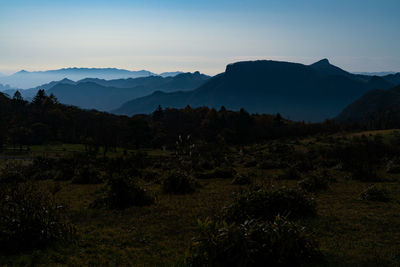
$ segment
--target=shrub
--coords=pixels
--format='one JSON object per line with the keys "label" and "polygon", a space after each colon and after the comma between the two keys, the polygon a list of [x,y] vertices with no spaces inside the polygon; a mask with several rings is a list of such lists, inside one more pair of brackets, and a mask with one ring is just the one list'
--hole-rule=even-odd
{"label": "shrub", "polygon": [[301,172],[305,172],[310,171],[315,169],[315,164],[309,159],[305,158],[294,164],[296,165],[292,166],[298,171]]}
{"label": "shrub", "polygon": [[327,178],[314,174],[313,174],[308,177],[300,181],[298,184],[300,188],[308,192],[316,192],[320,191],[327,190],[329,186],[329,182]]}
{"label": "shrub", "polygon": [[275,179],[280,180],[300,180],[301,178],[301,176],[299,172],[296,168],[292,167],[289,167],[284,170],[283,174],[277,175],[276,174]]}
{"label": "shrub", "polygon": [[138,151],[136,152],[131,152],[127,159],[131,164],[137,168],[143,169],[144,168],[148,165],[149,165],[148,160],[148,155],[146,152],[142,151]]}
{"label": "shrub", "polygon": [[74,227],[66,221],[63,215],[63,207],[56,203],[49,192],[29,183],[20,183],[18,184],[3,186],[0,190],[0,249],[3,251],[9,251],[16,252],[28,249],[40,248],[59,241],[68,241],[72,239],[75,233]]}
{"label": "shrub", "polygon": [[192,178],[188,176],[181,172],[173,171],[164,179],[163,180],[161,186],[162,186],[162,190],[164,193],[173,194],[183,194],[192,193],[194,192],[197,185],[196,181]]}
{"label": "shrub", "polygon": [[206,170],[210,170],[214,168],[214,165],[211,160],[200,160],[199,164],[198,165],[199,168],[202,169]]}
{"label": "shrub", "polygon": [[365,191],[361,193],[360,197],[362,200],[373,201],[379,201],[386,202],[390,200],[388,192],[386,189],[379,187],[375,186],[377,185],[371,185],[373,186],[369,186]]}
{"label": "shrub", "polygon": [[53,169],[55,166],[56,160],[52,158],[46,157],[42,157],[41,156],[34,158],[34,159],[31,166],[32,169],[36,169],[36,171],[47,170]]}
{"label": "shrub", "polygon": [[148,195],[146,191],[135,183],[133,179],[128,178],[128,176],[120,175],[113,175],[108,181],[105,192],[106,192],[105,197],[92,205],[96,206],[98,204],[103,203],[111,208],[116,209],[124,209],[133,206],[144,206],[153,203],[153,199]]}
{"label": "shrub", "polygon": [[72,180],[73,183],[80,184],[94,184],[101,183],[100,174],[98,170],[92,165],[85,165],[75,170],[74,176]]}
{"label": "shrub", "polygon": [[136,166],[140,166],[141,169],[142,167],[143,162],[136,159],[136,156],[130,156],[129,158],[121,157],[112,158],[108,159],[105,165],[106,165],[106,171],[107,171],[109,175],[113,175],[115,173],[119,174],[123,174],[123,173],[129,176],[136,176],[140,175],[140,173],[136,167]]}
{"label": "shrub", "polygon": [[256,219],[271,220],[277,215],[281,215],[288,216],[288,218],[293,219],[316,215],[316,204],[313,198],[301,190],[283,187],[279,189],[261,190],[263,189],[256,190],[251,190],[246,193],[238,195],[232,204],[224,208],[224,218],[230,222],[243,222],[249,219]]}
{"label": "shrub", "polygon": [[259,167],[262,169],[273,169],[278,168],[282,165],[279,162],[271,160],[266,160],[262,161],[259,165]]}
{"label": "shrub", "polygon": [[0,171],[0,183],[17,183],[21,182],[26,181],[25,168],[25,167],[20,164],[19,164],[12,162],[8,162]]}
{"label": "shrub", "polygon": [[400,163],[398,159],[394,160],[392,160],[388,161],[387,165],[386,166],[386,171],[389,173],[397,174],[400,173]]}
{"label": "shrub", "polygon": [[252,183],[252,182],[251,178],[247,175],[245,175],[237,174],[233,180],[232,179],[232,184],[241,185],[247,185]]}
{"label": "shrub", "polygon": [[236,170],[230,167],[218,167],[213,171],[212,176],[216,178],[233,178],[236,174]]}
{"label": "shrub", "polygon": [[141,177],[144,181],[151,182],[158,182],[160,179],[160,174],[158,172],[146,169],[141,172]]}
{"label": "shrub", "polygon": [[275,154],[279,154],[288,155],[294,152],[295,151],[294,146],[282,143],[278,143],[271,145],[270,150],[270,152],[271,152]]}
{"label": "shrub", "polygon": [[58,173],[57,171],[53,169],[48,169],[50,170],[45,170],[37,171],[31,174],[30,178],[33,180],[48,180],[57,178],[59,174]]}
{"label": "shrub", "polygon": [[295,223],[291,222],[280,216],[276,216],[273,221],[264,223],[253,221],[247,221],[243,224],[239,225],[223,223],[216,223],[208,219],[203,222],[199,221],[201,232],[193,241],[189,251],[189,255],[185,260],[185,265],[190,266],[299,266],[318,262],[322,258],[318,246],[305,231],[305,229]]}
{"label": "shrub", "polygon": [[356,167],[351,171],[352,175],[352,179],[357,180],[363,182],[378,182],[383,180],[381,176],[379,176],[377,172],[376,167],[371,164],[365,163]]}
{"label": "shrub", "polygon": [[257,166],[257,161],[255,160],[249,160],[244,163],[244,167],[248,168]]}
{"label": "shrub", "polygon": [[69,167],[69,168],[65,166],[59,169],[55,172],[54,180],[60,181],[64,181],[69,180],[73,178],[75,173],[73,168]]}
{"label": "shrub", "polygon": [[194,177],[197,179],[210,179],[214,177],[213,173],[211,172],[212,173],[208,172],[200,172],[198,171],[194,173]]}

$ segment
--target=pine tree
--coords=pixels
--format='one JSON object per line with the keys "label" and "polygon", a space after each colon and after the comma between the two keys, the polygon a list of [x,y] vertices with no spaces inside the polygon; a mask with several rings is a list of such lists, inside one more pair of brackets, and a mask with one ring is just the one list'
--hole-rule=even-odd
{"label": "pine tree", "polygon": [[13,98],[14,102],[23,102],[23,98],[20,92],[18,90],[14,93]]}
{"label": "pine tree", "polygon": [[35,105],[41,105],[46,98],[46,95],[44,90],[43,89],[39,89],[32,102]]}

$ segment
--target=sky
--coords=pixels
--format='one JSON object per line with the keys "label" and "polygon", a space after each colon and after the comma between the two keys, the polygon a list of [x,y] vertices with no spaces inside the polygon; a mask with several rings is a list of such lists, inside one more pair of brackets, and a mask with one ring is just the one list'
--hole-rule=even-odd
{"label": "sky", "polygon": [[69,67],[114,67],[135,70],[145,69],[157,73],[168,71],[199,71],[211,75],[223,72],[228,63],[245,60],[270,59],[309,64],[326,57],[334,64],[349,71],[400,71],[400,0],[394,0],[198,0],[147,0],[143,1],[127,0],[67,0],[0,0],[0,73],[8,74],[21,70],[42,70]]}

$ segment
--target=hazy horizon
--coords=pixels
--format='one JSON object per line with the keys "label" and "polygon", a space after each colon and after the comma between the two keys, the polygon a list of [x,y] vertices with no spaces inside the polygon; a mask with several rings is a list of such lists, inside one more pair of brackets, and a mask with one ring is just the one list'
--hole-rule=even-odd
{"label": "hazy horizon", "polygon": [[310,64],[323,58],[328,58],[333,64],[351,72],[365,72],[400,71],[400,36],[396,34],[399,23],[398,14],[400,3],[394,0],[378,1],[316,1],[266,1],[252,0],[244,2],[236,0],[204,1],[200,2],[174,0],[168,1],[128,1],[124,0],[108,1],[54,1],[42,0],[36,1],[16,0],[8,2],[0,2],[0,69],[0,73],[11,74],[20,70],[36,71],[69,67],[112,67],[131,70],[146,70],[157,73],[175,71],[191,72],[196,71],[211,75],[223,72],[227,64],[245,60],[268,59]]}
{"label": "hazy horizon", "polygon": [[[32,69],[20,68],[22,69],[4,71],[0,70],[0,75],[9,76],[21,71],[36,72],[43,72],[51,70],[70,69],[74,68],[81,69],[116,69],[132,71],[147,71],[151,72],[155,74],[159,74],[171,72],[194,72],[199,71],[200,73],[212,76],[220,73],[224,72],[227,65],[235,62],[249,60],[249,61],[258,60],[273,60],[287,62],[300,63],[305,65],[309,65],[323,59],[323,58],[314,61],[308,62],[298,62],[287,60],[274,59],[262,58],[249,58],[249,59],[234,61],[227,63],[224,68],[220,71],[216,73],[205,73],[199,70],[194,69],[190,71],[180,70],[167,70],[158,72],[147,69],[142,69],[138,68],[134,69],[129,69],[121,67],[111,66],[69,66],[49,68],[37,69]],[[350,73],[359,74],[363,74],[396,73],[400,72],[400,71],[390,70],[380,70],[378,71],[349,71]],[[330,63],[338,67],[343,68],[335,64],[329,59]],[[349,70],[342,68],[347,71]]]}

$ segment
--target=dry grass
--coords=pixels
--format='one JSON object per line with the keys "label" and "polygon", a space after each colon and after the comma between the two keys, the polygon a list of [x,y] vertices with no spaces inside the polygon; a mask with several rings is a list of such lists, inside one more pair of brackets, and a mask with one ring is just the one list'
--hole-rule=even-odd
{"label": "dry grass", "polygon": [[[197,230],[197,218],[219,216],[222,207],[231,201],[233,193],[248,186],[231,185],[231,179],[212,179],[201,181],[201,187],[194,194],[184,195],[173,195],[161,194],[158,184],[144,185],[150,194],[154,196],[155,204],[143,207],[134,207],[121,211],[105,209],[92,209],[88,206],[99,196],[102,185],[79,185],[59,181],[58,186],[62,189],[56,193],[57,199],[66,204],[69,217],[78,229],[79,239],[76,243],[66,247],[58,247],[16,255],[0,256],[0,265],[33,265],[37,264],[50,265],[96,265],[100,266],[119,265],[153,266],[160,265],[172,265],[183,256]],[[390,179],[379,184],[388,189],[392,201],[384,202],[361,201],[359,196],[370,184],[344,179],[346,173],[333,169],[331,173],[337,181],[331,184],[329,189],[316,195],[318,217],[311,219],[307,219],[302,222],[317,240],[326,259],[324,266],[400,266],[400,215],[396,212],[400,210],[400,175],[390,175]],[[282,170],[262,170],[257,167],[246,168],[240,165],[235,165],[236,171],[245,174],[252,171],[256,176],[253,183],[265,186],[297,186],[297,181],[277,181],[272,178]],[[168,155],[166,151],[155,151],[151,154],[155,156]],[[43,181],[44,186],[54,186],[54,181]],[[267,149],[268,145],[257,147],[262,150]],[[382,130],[376,133],[382,134]]]}

